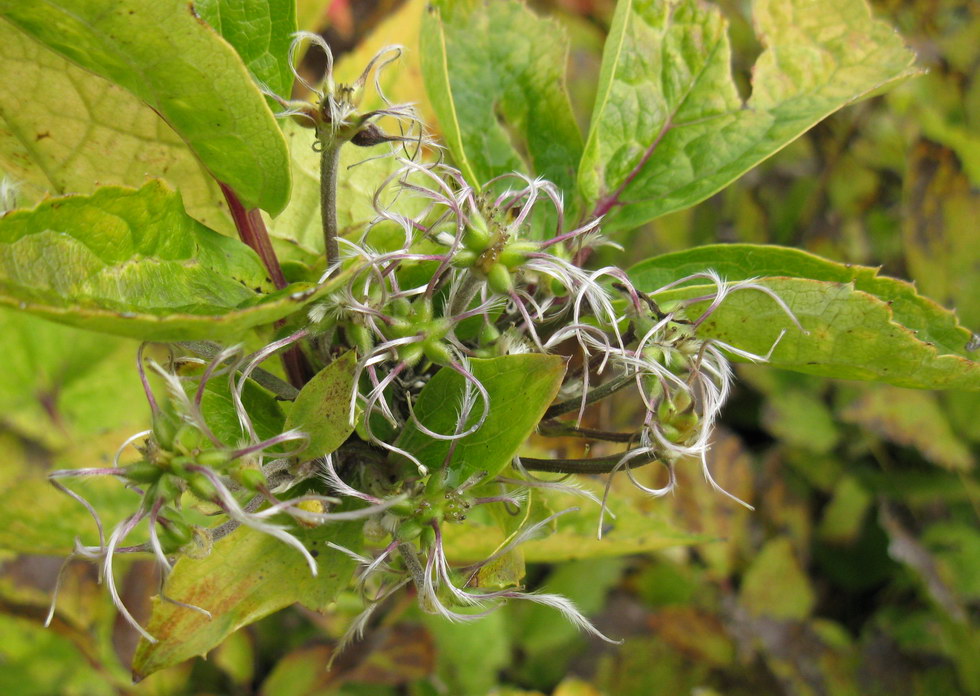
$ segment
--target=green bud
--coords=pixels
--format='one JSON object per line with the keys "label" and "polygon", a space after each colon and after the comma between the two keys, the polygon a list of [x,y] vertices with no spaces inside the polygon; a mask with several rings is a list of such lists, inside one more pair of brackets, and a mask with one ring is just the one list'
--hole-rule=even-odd
{"label": "green bud", "polygon": [[179,451],[185,454],[190,454],[197,450],[206,443],[206,439],[203,433],[196,427],[188,423],[184,423],[178,428],[174,437],[174,448]]}
{"label": "green bud", "polygon": [[509,295],[514,289],[513,279],[509,270],[506,266],[500,263],[494,263],[487,272],[487,281],[489,286],[494,292],[505,295]]}
{"label": "green bud", "polygon": [[402,338],[413,335],[418,331],[416,325],[404,319],[396,319],[393,323],[387,326],[385,330],[391,338]]}
{"label": "green bud", "polygon": [[447,345],[440,340],[428,339],[422,343],[422,348],[425,355],[432,363],[439,365],[447,365],[451,362],[453,357]]}
{"label": "green bud", "polygon": [[452,260],[453,265],[457,267],[464,268],[473,267],[479,257],[479,253],[467,249],[463,249],[456,252]]}
{"label": "green bud", "polygon": [[216,489],[209,477],[200,472],[196,472],[186,479],[189,487],[192,493],[201,500],[209,502],[214,500],[217,495]]}
{"label": "green bud", "polygon": [[193,539],[193,532],[192,528],[181,520],[169,519],[166,525],[161,522],[161,530],[159,537],[164,552],[168,554],[175,553],[179,551]]}
{"label": "green bud", "polygon": [[391,302],[389,306],[389,312],[396,317],[408,317],[412,309],[412,305],[409,299],[403,297],[399,297]]}
{"label": "green bud", "polygon": [[167,501],[174,501],[179,497],[182,491],[180,479],[168,474],[160,477],[156,483],[152,484],[148,492],[149,499],[154,500],[161,499]]}
{"label": "green bud", "polygon": [[355,348],[359,354],[366,355],[373,348],[374,342],[370,331],[362,325],[354,323],[350,323],[345,326],[345,330],[349,345]]}
{"label": "green bud", "polygon": [[193,466],[196,462],[193,457],[185,456],[178,456],[172,458],[169,463],[169,468],[171,472],[178,476],[184,476],[187,472],[187,466]]}
{"label": "green bud", "polygon": [[404,517],[407,517],[415,513],[415,505],[409,500],[403,500],[388,507],[388,512]]}
{"label": "green bud", "polygon": [[199,465],[211,469],[220,469],[225,467],[232,461],[231,457],[231,453],[225,450],[211,449],[198,453],[196,460]]}
{"label": "green bud", "polygon": [[233,478],[244,487],[253,491],[265,486],[267,482],[266,478],[261,470],[254,468],[245,468],[236,470],[232,474]]}
{"label": "green bud", "polygon": [[407,365],[412,366],[418,363],[421,359],[425,352],[422,343],[417,343],[419,342],[397,347],[397,352],[401,361],[405,362]]}
{"label": "green bud", "polygon": [[434,313],[433,306],[431,299],[422,297],[413,304],[412,314],[417,323],[426,323],[431,321]]}
{"label": "green bud", "polygon": [[409,541],[419,537],[423,530],[423,526],[417,519],[409,519],[402,523],[398,528],[395,535],[400,541]]}
{"label": "green bud", "polygon": [[484,323],[480,330],[479,337],[479,342],[481,346],[487,346],[496,342],[501,335],[499,329],[494,324]]}
{"label": "green bud", "polygon": [[472,216],[464,232],[463,239],[463,243],[466,248],[478,254],[482,252],[488,248],[491,242],[491,236],[486,221],[482,216],[477,214]]}
{"label": "green bud", "polygon": [[514,270],[525,263],[527,260],[527,255],[536,249],[535,245],[527,241],[519,240],[506,245],[500,253],[497,260],[511,270]]}
{"label": "green bud", "polygon": [[435,542],[435,531],[432,526],[426,525],[421,529],[420,540],[420,545],[423,550],[431,548]]}
{"label": "green bud", "polygon": [[162,476],[163,471],[160,467],[153,463],[145,461],[140,461],[129,465],[125,469],[125,475],[127,479],[136,483],[154,483]]}
{"label": "green bud", "polygon": [[168,413],[162,410],[156,414],[153,424],[153,435],[156,442],[162,450],[173,450],[174,440],[178,427],[176,420]]}

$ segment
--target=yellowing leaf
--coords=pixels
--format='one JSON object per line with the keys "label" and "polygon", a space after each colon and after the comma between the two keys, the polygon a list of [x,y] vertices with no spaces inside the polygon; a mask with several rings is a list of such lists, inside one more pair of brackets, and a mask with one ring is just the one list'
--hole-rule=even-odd
{"label": "yellowing leaf", "polygon": [[139,0],[1,0],[0,15],[24,31],[77,64],[127,89],[157,111],[189,145],[215,178],[230,185],[248,207],[260,207],[275,215],[284,208],[289,196],[289,172],[285,142],[262,94],[234,50],[197,16],[192,5],[182,0],[146,2]]}
{"label": "yellowing leaf", "polygon": [[179,188],[189,215],[219,231],[230,235],[234,230],[222,195],[211,175],[173,129],[151,108],[125,90],[77,66],[37,42],[7,22],[0,20],[0,100],[0,166],[16,185],[16,204],[26,208],[39,202],[44,195],[91,194],[98,186],[113,185],[142,186],[148,177],[158,177]]}

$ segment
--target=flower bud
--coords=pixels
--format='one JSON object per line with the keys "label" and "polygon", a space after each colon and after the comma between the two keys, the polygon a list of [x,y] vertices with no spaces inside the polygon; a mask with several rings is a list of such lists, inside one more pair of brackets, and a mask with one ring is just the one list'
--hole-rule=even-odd
{"label": "flower bud", "polygon": [[216,489],[213,483],[207,475],[199,472],[196,472],[186,479],[191,492],[202,501],[209,502],[214,501],[217,495]]}
{"label": "flower bud", "polygon": [[494,292],[505,295],[509,295],[513,290],[514,286],[512,277],[509,269],[501,263],[494,263],[487,272],[487,281],[489,286]]}
{"label": "flower bud", "polygon": [[163,470],[155,464],[147,461],[139,461],[125,467],[125,477],[129,480],[135,483],[154,483],[162,476]]}

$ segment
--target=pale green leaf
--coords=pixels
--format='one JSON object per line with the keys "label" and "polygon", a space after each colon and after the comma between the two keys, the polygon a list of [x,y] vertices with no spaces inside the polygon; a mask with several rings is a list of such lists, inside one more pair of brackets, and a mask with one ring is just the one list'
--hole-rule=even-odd
{"label": "pale green leaf", "polygon": [[[490,479],[508,464],[520,446],[532,432],[557,393],[565,372],[565,360],[559,356],[534,354],[522,354],[483,360],[475,359],[469,362],[472,373],[489,393],[490,405],[486,421],[477,431],[456,441],[450,466],[451,471],[457,472],[461,482],[475,473],[486,472]],[[442,368],[429,381],[420,394],[413,408],[416,419],[430,430],[438,433],[453,434],[457,424],[457,413],[463,397],[465,378],[451,368]],[[433,438],[417,428],[413,421],[400,432],[396,445],[412,454],[433,471],[442,466],[450,449],[450,442]],[[475,423],[483,412],[483,400],[478,396],[466,427]]]}
{"label": "pale green leaf", "polygon": [[[573,508],[579,509],[560,516],[546,533],[519,546],[526,562],[560,562],[569,560],[619,556],[711,541],[711,535],[689,533],[671,523],[665,511],[643,504],[645,495],[626,481],[618,481],[610,497],[610,507],[615,517],[605,514],[603,538],[598,538],[600,506],[580,496],[548,489],[536,490],[532,496],[532,508],[524,524],[533,524],[554,513]],[[455,562],[477,562],[488,557],[508,540],[510,534],[494,518],[472,511],[463,525],[447,525],[443,528],[447,556]],[[601,498],[603,494],[603,484],[581,478],[576,484]]]}
{"label": "pale green leaf", "polygon": [[[46,463],[31,461],[27,449],[8,434],[0,439],[5,457],[0,474],[0,483],[6,491],[15,491],[0,507],[0,548],[21,553],[65,555],[71,552],[77,539],[88,545],[97,545],[99,541],[96,524],[89,512],[78,502],[54,487],[46,477]],[[85,476],[76,478],[62,478],[60,482],[86,499],[97,509],[104,526],[111,529],[139,506],[139,496],[112,477]],[[140,429],[113,429],[99,436],[77,440],[59,456],[55,457],[52,468],[76,468],[112,465],[112,457],[122,442]],[[121,459],[124,464],[135,460],[135,449]],[[148,409],[139,413],[148,416]]]}
{"label": "pale green leaf", "polygon": [[179,186],[188,214],[210,227],[226,234],[234,232],[225,201],[214,179],[177,134],[149,107],[125,90],[77,66],[42,45],[8,23],[0,19],[0,71],[5,77],[0,83],[0,166],[16,185],[16,205],[23,207],[33,206],[47,194],[58,195],[69,193],[89,194],[102,185],[142,186],[149,175],[162,178],[173,186]]}
{"label": "pale green leaf", "polygon": [[293,75],[288,62],[288,53],[293,34],[297,31],[295,0],[194,0],[194,6],[199,16],[234,47],[251,74],[263,85],[287,100],[291,97]]}
{"label": "pale green leaf", "polygon": [[135,367],[136,342],[79,330],[8,309],[0,309],[0,333],[3,337],[4,353],[4,379],[0,381],[0,423],[51,448],[59,448],[67,442],[122,426],[131,426],[135,432],[148,414]]}
{"label": "pale green leaf", "polygon": [[151,644],[145,640],[140,641],[133,663],[134,676],[139,678],[192,657],[205,654],[233,632],[297,601],[314,610],[324,610],[351,579],[355,563],[350,557],[326,545],[329,541],[357,551],[360,546],[361,522],[345,522],[296,533],[316,557],[319,575],[313,576],[306,561],[297,550],[269,536],[244,527],[215,543],[211,553],[204,559],[180,558],[163,588],[168,597],[204,608],[213,614],[210,620],[200,613],[154,598],[152,614],[146,628],[159,642]]}
{"label": "pale green leaf", "polygon": [[[422,76],[420,42],[423,16],[427,4],[427,0],[407,0],[380,23],[352,50],[340,56],[335,66],[335,77],[338,82],[350,84],[356,80],[375,55],[385,47],[400,46],[403,50],[397,60],[385,66],[379,76],[380,89],[389,102],[397,104],[412,103],[424,122],[433,128],[435,124],[435,115],[426,97]],[[369,88],[365,92],[361,106],[361,110],[380,109],[388,106],[375,89]],[[387,130],[398,131],[389,127],[393,122],[382,119],[377,122]]]}
{"label": "pale green leaf", "polygon": [[622,0],[618,5],[604,52],[599,91],[579,172],[579,189],[597,214],[608,214],[607,227],[628,228],[703,200],[786,145],[829,114],[913,73],[913,57],[891,27],[873,20],[863,0],[756,0],[752,8],[756,30],[765,49],[754,66],[752,94],[744,103],[731,76],[731,55],[726,23],[717,8],[695,0]]}
{"label": "pale green leaf", "polygon": [[490,3],[467,1],[432,4],[423,22],[420,46],[424,81],[446,143],[467,182],[479,188],[490,178],[513,171],[532,173],[555,182],[563,190],[571,192],[582,143],[565,87],[565,66],[569,47],[564,28],[557,21],[536,17],[524,4],[510,0]]}
{"label": "pale green leaf", "polygon": [[[877,269],[840,264],[794,249],[741,244],[735,245],[713,245],[656,257],[634,266],[629,272],[638,289],[649,292],[694,273],[712,269],[731,282],[760,276],[757,283],[777,294],[790,307],[808,333],[799,332],[773,300],[758,290],[735,291],[698,329],[701,337],[717,339],[757,354],[765,354],[783,330],[787,331],[768,362],[774,366],[827,377],[888,382],[897,386],[921,388],[979,389],[980,367],[968,349],[972,334],[959,324],[954,314],[916,293],[911,283],[877,275]],[[653,298],[659,302],[711,294],[715,288],[698,279],[697,284],[656,294]],[[698,306],[690,314],[697,316]]]}
{"label": "pale green leaf", "polygon": [[329,8],[333,0],[297,0],[296,5],[297,25],[299,30],[304,31],[318,32],[326,27],[328,23],[327,19]]}
{"label": "pale green leaf", "polygon": [[766,616],[782,620],[804,620],[812,610],[816,599],[807,577],[795,555],[792,545],[788,537],[782,536],[768,541],[751,563],[744,576],[739,594],[740,604],[750,613],[757,616]]}
{"label": "pale green leaf", "polygon": [[289,196],[288,156],[282,135],[262,95],[234,50],[197,16],[192,5],[182,0],[143,2],[139,0],[1,0],[0,14],[24,31],[77,64],[129,90],[158,112],[190,146],[216,179],[232,187],[247,207],[260,207],[275,215],[284,208]]}
{"label": "pale green leaf", "polygon": [[859,425],[891,442],[917,449],[927,460],[951,470],[968,470],[974,466],[974,458],[969,447],[956,436],[935,394],[927,392],[902,390],[886,385],[868,385],[854,393],[838,411],[842,421]]}
{"label": "pale green leaf", "polygon": [[152,340],[220,339],[239,337],[246,329],[287,316],[345,280],[341,276],[320,287],[298,283],[271,294],[263,294],[271,285],[259,258],[244,244],[213,232],[185,214],[179,196],[155,181],[138,190],[104,187],[89,197],[74,196],[46,201],[33,210],[13,212],[0,219],[0,302],[53,320],[88,329]]}
{"label": "pale green leaf", "polygon": [[355,352],[348,351],[318,373],[304,386],[295,400],[286,420],[286,429],[297,429],[308,435],[310,439],[304,450],[296,455],[302,460],[323,456],[337,449],[355,429],[350,417],[350,405],[354,392],[354,378],[357,362]]}

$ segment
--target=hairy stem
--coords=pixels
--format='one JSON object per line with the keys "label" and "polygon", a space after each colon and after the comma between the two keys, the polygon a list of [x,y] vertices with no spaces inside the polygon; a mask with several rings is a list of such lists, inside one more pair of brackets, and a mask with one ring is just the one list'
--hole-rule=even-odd
{"label": "hairy stem", "polygon": [[573,436],[611,442],[631,443],[639,439],[641,433],[624,433],[577,427],[570,423],[553,420],[544,420],[539,423],[538,430],[541,435],[548,437],[556,437]]}
{"label": "hairy stem", "polygon": [[[521,457],[520,461],[524,469],[532,471],[567,474],[609,474],[620,465],[626,453],[621,453],[604,457],[577,459],[541,459]],[[625,463],[624,468],[637,468],[655,461],[659,458],[653,452],[647,457],[637,457]]]}
{"label": "hairy stem", "polygon": [[[626,375],[610,381],[590,391],[586,397],[586,403],[592,403],[607,397],[631,383],[636,377],[632,375]],[[564,414],[576,411],[581,407],[581,398],[577,397],[565,401],[554,404],[545,412],[544,419],[551,419]]]}
{"label": "hairy stem", "polygon": [[322,147],[321,156],[321,212],[327,268],[339,260],[337,209],[336,201],[340,151],[342,143],[332,142],[325,139],[319,141]]}

